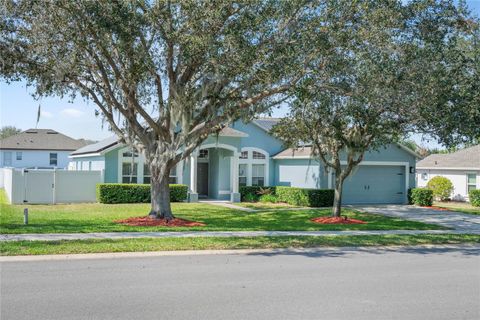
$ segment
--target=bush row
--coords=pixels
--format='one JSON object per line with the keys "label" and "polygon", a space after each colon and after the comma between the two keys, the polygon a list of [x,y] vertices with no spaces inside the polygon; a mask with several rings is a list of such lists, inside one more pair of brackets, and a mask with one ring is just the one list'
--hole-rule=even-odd
{"label": "bush row", "polygon": [[480,207],[480,189],[476,189],[478,190],[471,190],[469,193],[469,200],[472,205],[473,206]]}
{"label": "bush row", "polygon": [[[108,183],[100,183],[102,184],[97,184],[96,189],[97,201],[101,203],[113,204],[114,203],[148,203],[151,201],[150,184],[130,184]],[[170,200],[173,202],[179,202],[187,199],[188,190],[188,186],[177,184],[170,184]]]}
{"label": "bush row", "polygon": [[433,192],[431,189],[423,188],[412,188],[410,192],[410,195],[411,203],[421,206],[431,206],[433,201]]}
{"label": "bush row", "polygon": [[292,205],[314,207],[328,207],[333,205],[334,190],[330,189],[314,189],[290,187],[285,186],[269,187],[247,186],[240,187],[240,192],[242,201],[285,202]]}

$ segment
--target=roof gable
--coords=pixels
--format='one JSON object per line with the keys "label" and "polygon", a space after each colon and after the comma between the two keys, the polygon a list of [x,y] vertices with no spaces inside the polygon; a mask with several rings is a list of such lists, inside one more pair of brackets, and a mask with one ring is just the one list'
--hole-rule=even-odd
{"label": "roof gable", "polygon": [[51,129],[29,129],[18,134],[0,140],[0,149],[27,150],[60,150],[71,151],[83,147],[89,143],[89,141],[82,139],[74,139]]}

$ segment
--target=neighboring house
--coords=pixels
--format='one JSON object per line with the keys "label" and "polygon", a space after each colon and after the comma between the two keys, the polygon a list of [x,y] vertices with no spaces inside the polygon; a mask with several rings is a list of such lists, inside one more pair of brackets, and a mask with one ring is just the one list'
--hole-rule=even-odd
{"label": "neighboring house", "polygon": [[418,162],[417,165],[417,185],[420,187],[425,187],[430,179],[436,176],[442,176],[447,178],[453,183],[454,189],[452,196],[453,200],[465,201],[468,200],[468,191],[475,189],[480,189],[480,144],[472,147],[463,149],[450,154],[433,154]]}
{"label": "neighboring house", "polygon": [[[309,146],[295,151],[283,148],[282,142],[269,133],[273,125],[277,123],[278,119],[266,118],[255,120],[247,124],[237,122],[225,128],[218,135],[212,135],[186,160],[179,163],[171,173],[171,183],[182,183],[190,186],[190,200],[195,201],[198,196],[226,200],[239,201],[238,186],[287,186],[311,188],[332,188],[334,179],[331,173],[327,174],[322,165],[310,157]],[[407,203],[407,189],[415,186],[415,171],[416,154],[401,145],[392,144],[366,154],[365,159],[345,184],[343,203]],[[117,138],[113,137],[75,151],[70,155],[71,161],[69,170],[104,170],[104,180],[108,183],[149,183],[150,179],[148,167],[144,163],[144,157],[132,152],[130,148],[118,142]]]}
{"label": "neighboring house", "polygon": [[68,157],[71,152],[86,145],[91,142],[82,139],[78,140],[69,137],[51,129],[30,129],[17,134],[0,140],[0,167],[29,168],[40,168],[44,169],[63,168],[67,168],[69,161]]}

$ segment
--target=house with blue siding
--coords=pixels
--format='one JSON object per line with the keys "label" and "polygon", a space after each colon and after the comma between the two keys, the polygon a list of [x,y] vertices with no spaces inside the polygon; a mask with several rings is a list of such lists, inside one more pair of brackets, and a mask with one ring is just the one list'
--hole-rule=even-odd
{"label": "house with blue siding", "polygon": [[[296,149],[286,149],[281,142],[270,133],[271,129],[280,120],[275,118],[261,118],[248,123],[238,121],[220,131],[218,135],[212,135],[195,150],[188,159],[181,161],[170,173],[170,182],[189,185],[189,201],[195,201],[202,198],[236,201],[240,201],[239,186],[287,186],[309,188],[333,188],[334,174],[312,157],[310,147],[306,146]],[[407,203],[407,190],[415,186],[415,164],[417,156],[414,152],[398,144],[391,144],[379,149],[367,152],[362,162],[345,182],[343,204],[378,203]],[[109,183],[150,183],[149,171],[142,155],[132,151],[130,147],[120,143],[115,136],[79,149],[70,154],[69,170],[104,170],[104,182]]]}

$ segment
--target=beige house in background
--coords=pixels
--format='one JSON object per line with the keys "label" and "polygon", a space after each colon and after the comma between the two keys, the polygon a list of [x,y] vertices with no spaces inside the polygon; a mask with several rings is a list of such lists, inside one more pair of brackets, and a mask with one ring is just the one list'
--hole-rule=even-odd
{"label": "beige house in background", "polygon": [[472,147],[460,150],[450,154],[433,154],[418,162],[416,168],[417,187],[425,187],[430,179],[436,176],[442,176],[447,178],[453,183],[454,189],[452,196],[452,200],[463,201],[468,201],[468,191],[476,189],[480,189],[480,144]]}

